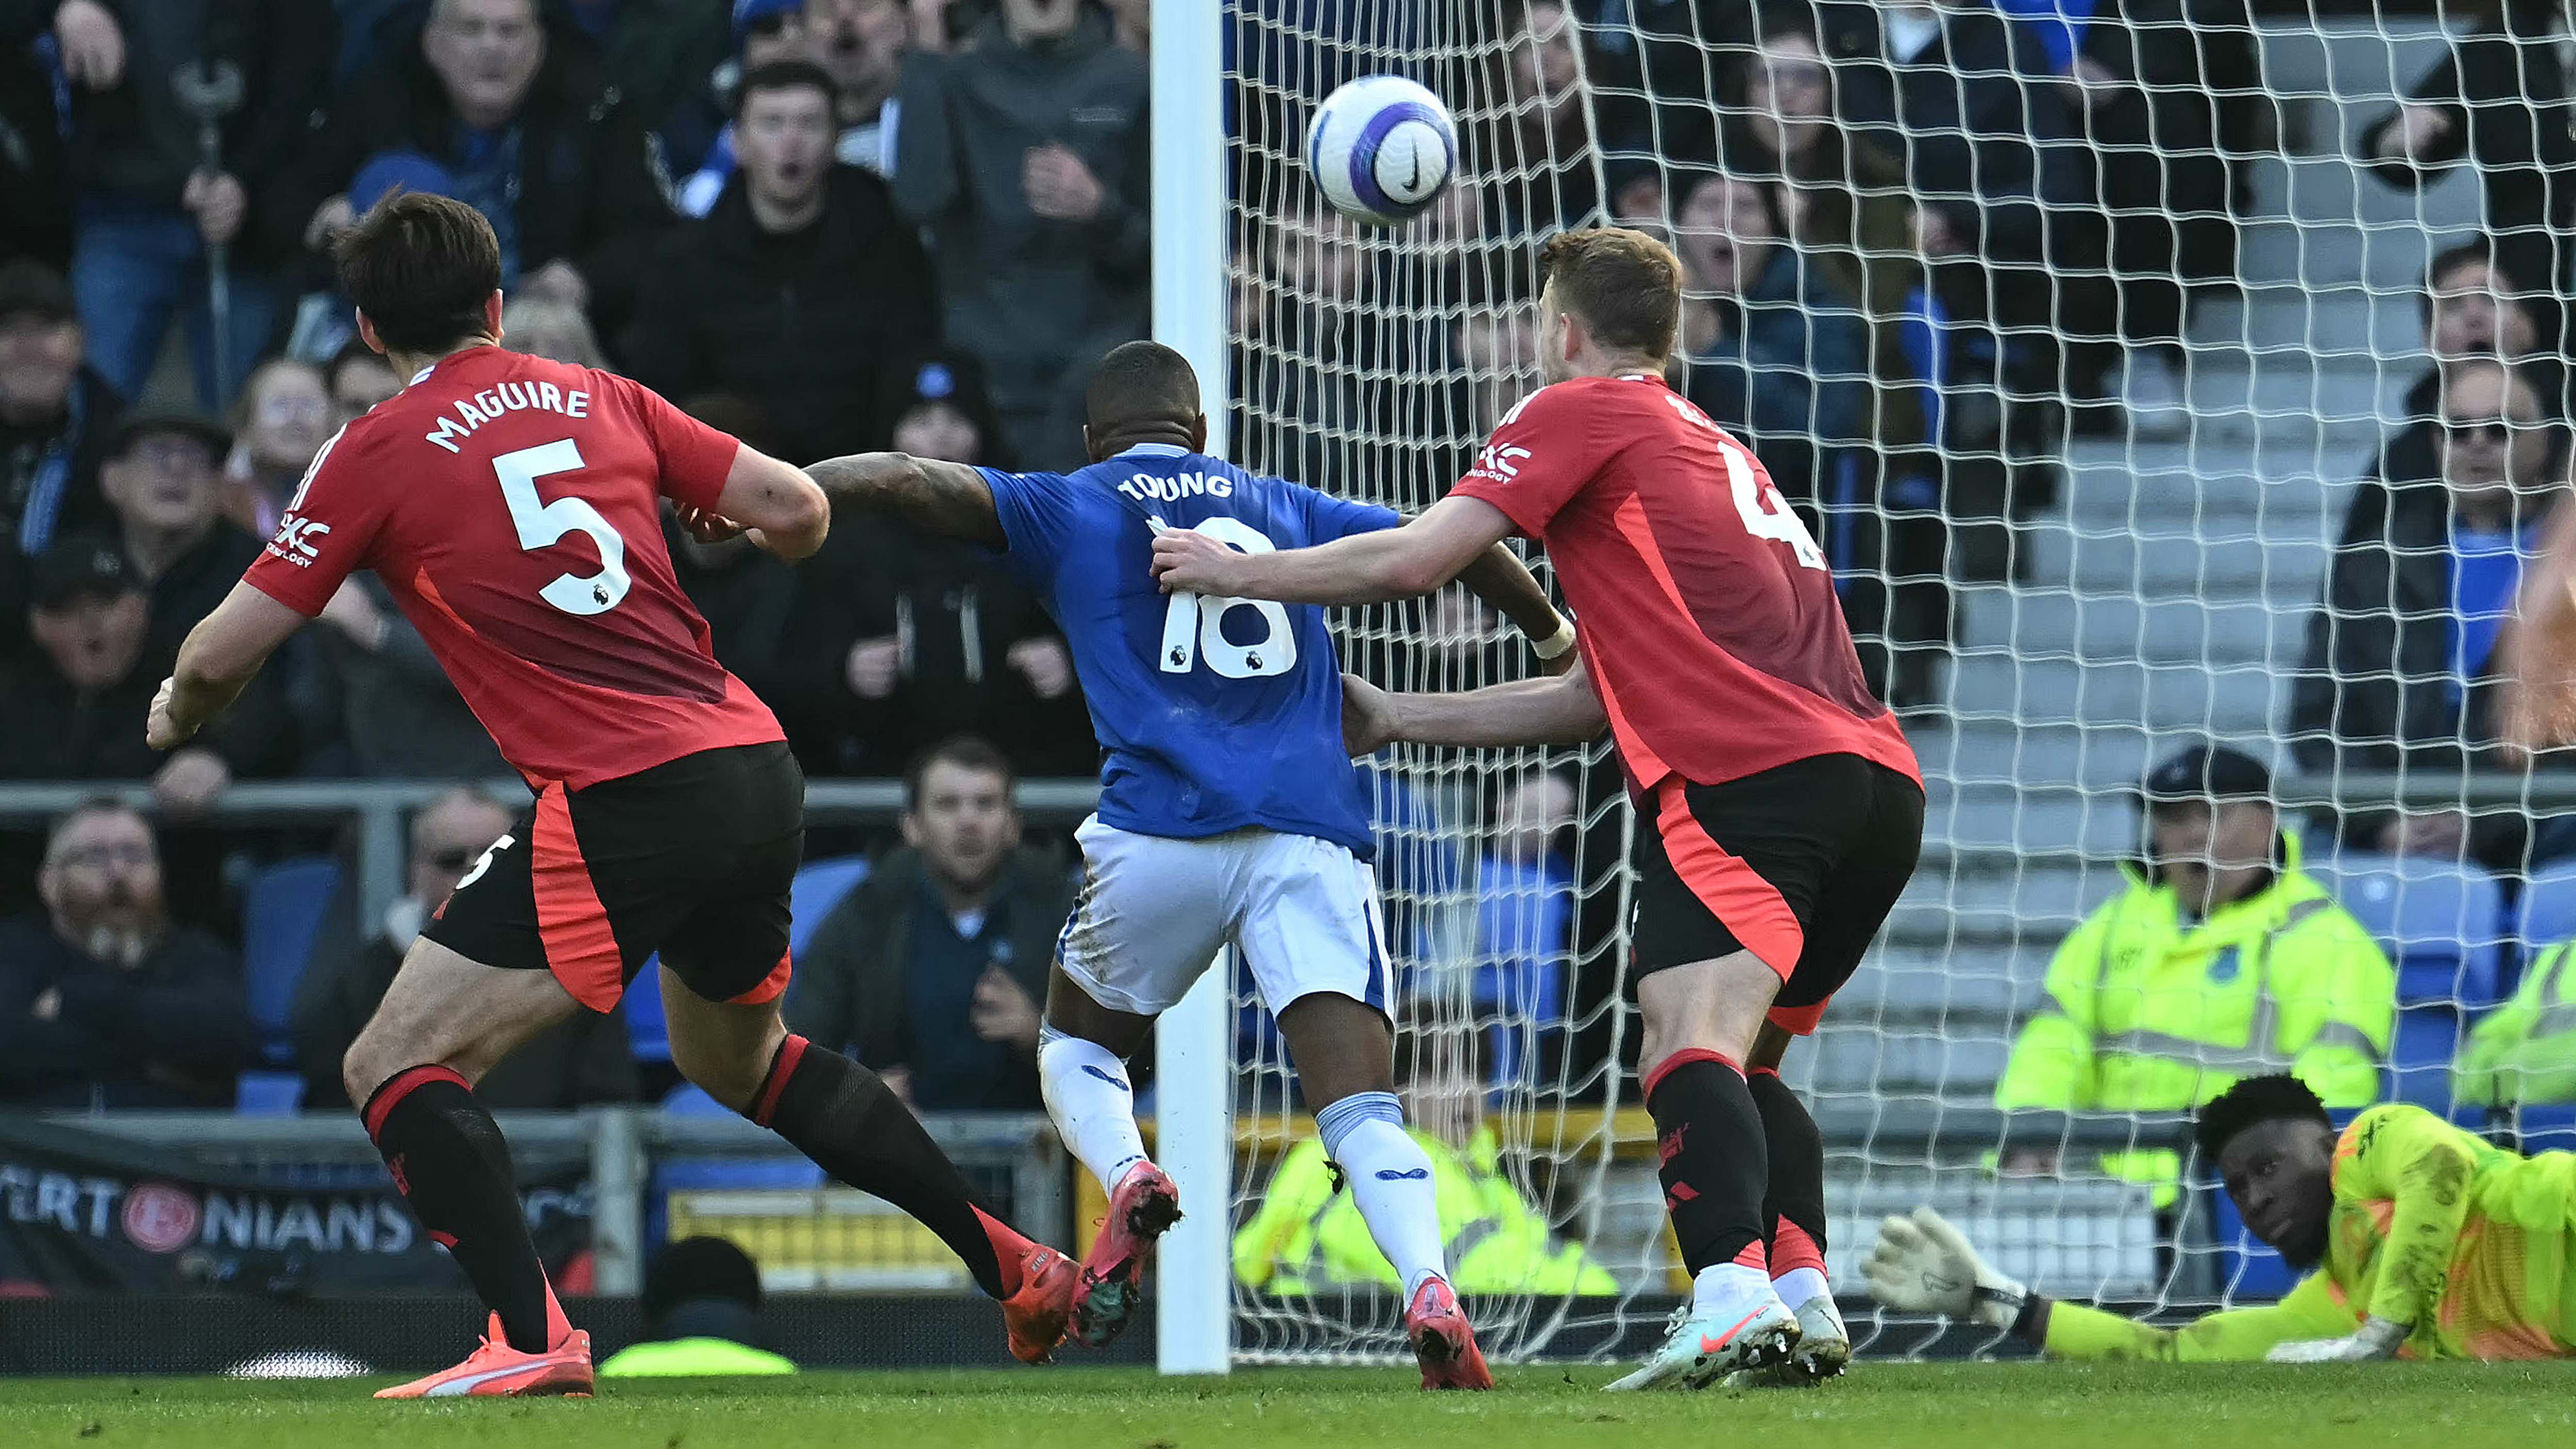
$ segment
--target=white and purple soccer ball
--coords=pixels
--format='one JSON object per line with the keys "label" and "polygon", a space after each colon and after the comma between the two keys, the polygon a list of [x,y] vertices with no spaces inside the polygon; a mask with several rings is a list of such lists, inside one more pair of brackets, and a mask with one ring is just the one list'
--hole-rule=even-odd
{"label": "white and purple soccer ball", "polygon": [[1330,205],[1354,219],[1395,226],[1429,206],[1449,183],[1457,162],[1457,134],[1450,111],[1432,91],[1399,75],[1372,75],[1351,80],[1330,93],[1316,113],[1307,135],[1306,162],[1311,175]]}

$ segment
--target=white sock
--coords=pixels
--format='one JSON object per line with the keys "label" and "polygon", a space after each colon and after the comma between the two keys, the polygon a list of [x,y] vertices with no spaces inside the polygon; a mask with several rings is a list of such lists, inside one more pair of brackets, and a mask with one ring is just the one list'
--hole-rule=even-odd
{"label": "white sock", "polygon": [[1722,1262],[1703,1268],[1694,1278],[1693,1301],[1696,1308],[1727,1312],[1743,1312],[1757,1294],[1776,1294],[1768,1274],[1760,1269],[1732,1262]]}
{"label": "white sock", "polygon": [[1774,1289],[1783,1302],[1793,1308],[1817,1297],[1830,1297],[1831,1292],[1829,1282],[1823,1271],[1812,1267],[1800,1267],[1789,1270],[1773,1280]]}
{"label": "white sock", "polygon": [[1447,1278],[1435,1186],[1428,1157],[1404,1129],[1401,1106],[1391,1092],[1358,1093],[1330,1104],[1317,1114],[1318,1128],[1329,1157],[1342,1168],[1347,1184],[1376,1244],[1400,1276],[1407,1305],[1427,1278]]}
{"label": "white sock", "polygon": [[1121,1177],[1147,1159],[1134,1113],[1133,1093],[1124,1064],[1106,1048],[1094,1042],[1043,1027],[1037,1061],[1044,1103],[1065,1145],[1108,1191],[1114,1191]]}

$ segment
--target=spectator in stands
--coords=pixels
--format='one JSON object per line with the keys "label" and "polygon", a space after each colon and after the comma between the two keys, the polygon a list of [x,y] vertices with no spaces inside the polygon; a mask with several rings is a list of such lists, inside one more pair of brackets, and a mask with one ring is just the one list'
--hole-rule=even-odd
{"label": "spectator in stands", "polygon": [[2498,1107],[2576,1102],[2576,982],[2566,971],[2576,942],[2552,943],[2530,963],[2511,999],[2476,1023],[2454,1067],[2452,1095],[2456,1104]]}
{"label": "spectator in stands", "polygon": [[886,855],[822,922],[802,956],[784,1008],[790,1028],[816,1043],[847,1052],[882,1073],[918,1110],[1037,1110],[1041,1104],[1035,1067],[1042,999],[1056,941],[1071,908],[1063,863],[1022,845],[1011,762],[979,738],[957,737],[927,752],[906,776],[902,848]]}
{"label": "spectator in stands", "polygon": [[815,59],[817,51],[805,12],[805,0],[736,0],[733,9],[734,55],[713,71],[706,83],[660,131],[674,167],[687,169],[675,196],[679,210],[688,217],[703,217],[711,210],[738,166],[733,117],[739,105],[742,79],[749,73],[782,61]]}
{"label": "spectator in stands", "polygon": [[[2077,1111],[2188,1111],[2215,1096],[2241,1075],[2293,1070],[2331,1106],[2354,1107],[2376,1100],[2397,1006],[2395,969],[2366,929],[2299,865],[2298,839],[2280,827],[2265,766],[2240,750],[2203,743],[2156,764],[2143,788],[2142,854],[2125,889],[2087,917],[2053,954],[2040,1002],[2020,1029],[1995,1097],[1998,1107]],[[2106,1154],[2104,1170],[2170,1190],[2180,1166],[2170,1151]],[[2053,1153],[2020,1153],[2006,1160],[2007,1169],[2054,1171]]]}
{"label": "spectator in stands", "polygon": [[876,407],[887,385],[879,359],[937,336],[936,285],[915,231],[895,210],[882,181],[832,159],[834,88],[830,77],[809,61],[784,61],[753,71],[743,79],[736,133],[743,166],[707,217],[685,224],[667,239],[649,276],[644,306],[621,348],[635,377],[671,397],[718,390],[760,399],[784,456],[799,463],[885,446],[891,421]]}
{"label": "spectator in stands", "polygon": [[324,726],[318,733],[337,738],[347,753],[330,764],[360,777],[398,779],[504,779],[511,773],[489,737],[385,587],[371,571],[353,575],[317,617],[324,628],[314,632],[318,678],[308,707]]}
{"label": "spectator in stands", "polygon": [[[2576,139],[2576,109],[2562,52],[2566,11],[2562,0],[2495,0],[2473,8],[2480,22],[2475,32],[2450,40],[2450,53],[2360,139],[2360,157],[2371,173],[2392,187],[2417,190],[2436,181],[2465,158],[2480,176],[2487,231],[2495,240],[2498,259],[2538,308],[2576,279]],[[2566,316],[2545,316],[2545,336],[2563,337]]]}
{"label": "spectator in stands", "polygon": [[9,636],[0,642],[0,659],[18,648],[27,563],[63,534],[105,530],[113,522],[96,482],[101,455],[123,412],[113,392],[84,362],[84,336],[71,290],[61,277],[32,259],[0,264],[0,529],[0,626]]}
{"label": "spectator in stands", "polygon": [[[2444,368],[2434,481],[2386,489],[2384,506],[2360,528],[2349,526],[2330,563],[2321,602],[2308,621],[2305,660],[2293,687],[2290,719],[2296,752],[2311,773],[2406,769],[2453,774],[2467,768],[2513,767],[2496,749],[2494,647],[2513,606],[2524,560],[2535,555],[2545,520],[2567,492],[2565,439],[2528,376],[2499,361],[2469,358]],[[2341,823],[2345,843],[2359,848],[2458,859],[2465,853],[2495,869],[2521,869],[2533,837],[2520,813],[2485,813],[2473,821],[2458,810],[2351,811]]]}
{"label": "spectator in stands", "polygon": [[1688,179],[1673,221],[1675,249],[1686,271],[1680,347],[1688,395],[1710,418],[1744,439],[1788,498],[1811,509],[1821,503],[1826,471],[1866,446],[1871,334],[1856,299],[1838,290],[1826,268],[1810,265],[1789,239],[1779,211],[1780,189],[1746,178],[1708,170]]}
{"label": "spectator in stands", "polygon": [[903,62],[893,198],[905,216],[930,231],[946,310],[945,338],[981,360],[1010,454],[1025,467],[1077,467],[1084,461],[1080,430],[1081,398],[1091,364],[1110,347],[1145,334],[1147,320],[1148,207],[1146,70],[1142,58],[1111,43],[1108,23],[1077,0],[1002,0],[998,16],[952,49],[940,26],[926,25]]}
{"label": "spectator in stands", "polygon": [[2001,363],[2055,381],[2054,336],[2084,328],[2058,325],[2061,286],[2081,265],[2095,268],[2101,255],[2098,212],[2088,233],[2093,157],[2074,142],[2077,127],[2037,38],[1994,11],[1969,5],[1910,3],[1864,6],[1827,1],[1822,41],[1837,82],[1837,114],[1881,152],[1898,159],[1917,199],[1913,230],[1937,297],[1955,319],[1991,324],[2009,334],[2010,353]]}
{"label": "spectator in stands", "polygon": [[618,103],[647,126],[659,126],[726,56],[730,47],[726,7],[711,0],[565,0],[548,16],[557,33],[587,47],[606,90],[618,97]]}
{"label": "spectator in stands", "polygon": [[[913,45],[915,13],[937,12],[938,6],[907,6],[904,0],[807,0],[806,23],[814,55],[840,86],[838,160],[886,178],[894,175],[900,107],[896,100],[905,54]],[[941,26],[945,37],[946,18],[933,14]]]}
{"label": "spectator in stands", "polygon": [[[1027,774],[1089,776],[1098,768],[1097,748],[1063,637],[1033,597],[980,547],[923,533],[897,520],[874,520],[844,529],[826,543],[826,567],[805,570],[807,616],[848,629],[837,667],[846,740],[843,769],[885,775],[952,734],[971,733],[993,741]],[[951,463],[990,464],[995,418],[973,356],[949,349],[906,366],[886,412],[897,418],[896,447]]]}
{"label": "spectator in stands", "polygon": [[534,0],[433,0],[416,51],[393,56],[344,90],[307,141],[296,183],[300,206],[288,223],[308,247],[325,248],[358,214],[348,190],[364,164],[388,154],[408,154],[443,172],[449,193],[476,206],[492,223],[502,245],[504,287],[511,295],[560,301],[586,311],[609,336],[627,319],[638,267],[671,214],[651,160],[644,124],[601,80],[580,46],[549,46]]}
{"label": "spectator in stands", "polygon": [[397,394],[405,384],[381,354],[366,346],[364,342],[353,338],[334,355],[327,370],[336,428],[346,427],[377,404]]}
{"label": "spectator in stands", "polygon": [[[0,209],[0,259],[29,258],[59,272],[70,258],[71,213],[64,175],[56,80],[87,85],[98,67],[122,67],[123,35],[112,13],[98,0],[61,0],[57,3],[16,5],[0,12],[0,191],[12,204]],[[52,41],[52,60],[39,49],[48,38]]]}
{"label": "spectator in stands", "polygon": [[224,483],[221,467],[233,447],[230,433],[209,420],[183,412],[143,412],[130,418],[112,441],[101,467],[101,490],[118,520],[118,534],[137,575],[151,591],[151,619],[145,649],[156,660],[174,656],[181,639],[231,591],[261,547],[261,539],[223,515]]}
{"label": "spectator in stands", "polygon": [[[94,365],[125,400],[137,401],[174,315],[186,315],[200,407],[220,412],[267,348],[287,309],[282,268],[293,250],[278,243],[281,189],[324,93],[336,28],[328,0],[207,0],[182,12],[119,6],[124,18],[106,21],[122,43],[65,72],[70,100],[67,175],[77,201],[72,272]],[[201,122],[181,71],[202,87],[220,137],[220,159],[209,167],[201,151]],[[204,77],[229,67],[238,86],[228,100],[213,94]],[[223,315],[213,309],[212,288],[220,277],[229,304]]]}
{"label": "spectator in stands", "polygon": [[[1415,1008],[1397,1036],[1397,1070],[1408,1132],[1430,1160],[1451,1281],[1464,1293],[1555,1295],[1615,1295],[1619,1284],[1577,1244],[1555,1241],[1545,1212],[1526,1199],[1500,1166],[1498,1136],[1484,1120],[1485,1083],[1472,1030]],[[1318,1137],[1301,1139],[1279,1162],[1261,1195],[1259,1211],[1234,1235],[1232,1256],[1236,1279],[1248,1289],[1287,1297],[1320,1294],[1366,1283],[1400,1289],[1401,1281],[1375,1244]]]}
{"label": "spectator in stands", "polygon": [[44,914],[0,922],[0,1098],[19,1108],[228,1107],[235,1097],[235,1075],[256,1059],[259,1041],[244,998],[239,964],[231,952],[200,931],[172,924],[163,906],[161,856],[150,826],[139,812],[112,799],[77,807],[53,826],[37,883]]}
{"label": "spectator in stands", "polygon": [[1539,770],[1509,782],[1497,796],[1492,818],[1495,827],[1477,867],[1479,942],[1471,994],[1481,1020],[1496,1021],[1485,1056],[1494,1064],[1494,1085],[1533,1081],[1537,1062],[1531,1051],[1561,1028],[1569,1007],[1566,975],[1577,882],[1570,850],[1579,798],[1572,781],[1555,770]]}
{"label": "spectator in stands", "polygon": [[503,345],[509,350],[581,367],[606,368],[607,358],[589,321],[580,309],[557,300],[541,298],[512,299],[505,307],[503,321]]}
{"label": "spectator in stands", "polygon": [[2212,92],[2230,85],[2252,88],[2260,83],[2241,2],[2200,0],[1997,0],[2038,36],[2083,137],[2100,157],[2100,200],[2110,215],[2108,258],[2119,307],[2109,326],[2094,320],[2075,364],[2082,383],[2103,377],[2136,433],[2179,434],[2188,424],[2178,364],[2187,283],[2234,280],[2233,200],[2236,182],[2221,139],[2238,140],[2239,117]]}
{"label": "spectator in stands", "polygon": [[331,394],[319,368],[288,357],[264,362],[245,385],[232,419],[236,442],[225,465],[220,513],[255,539],[265,540],[275,533],[284,506],[298,488],[318,452],[336,429]]}
{"label": "spectator in stands", "polygon": [[114,541],[96,535],[76,535],[56,542],[32,567],[27,627],[37,647],[17,668],[0,673],[7,683],[0,691],[0,780],[152,780],[160,807],[176,815],[199,811],[222,793],[236,773],[262,773],[289,739],[282,701],[266,693],[246,695],[239,708],[207,736],[164,757],[144,744],[142,719],[169,660],[147,654],[150,597],[134,565]]}
{"label": "spectator in stands", "polygon": [[[1590,89],[1584,82],[1579,46],[1582,34],[1562,0],[1502,0],[1498,27],[1507,40],[1504,56],[1507,130],[1488,139],[1489,153],[1510,179],[1483,187],[1483,237],[1499,240],[1529,239],[1548,231],[1584,224],[1602,201],[1595,164],[1594,110]],[[1632,185],[1619,212],[1621,216],[1661,214],[1651,190]]]}
{"label": "spectator in stands", "polygon": [[[478,792],[460,787],[420,810],[411,821],[407,892],[390,904],[381,920],[366,924],[363,942],[344,927],[340,940],[320,945],[297,987],[290,1022],[296,1056],[305,1081],[305,1109],[348,1105],[341,1069],[342,1057],[374,1012],[419,933],[477,861],[511,826],[511,811]],[[576,1009],[566,1019],[542,1031],[491,1069],[475,1086],[476,1097],[497,1108],[559,1109],[635,1099],[636,1077],[622,1014]]]}
{"label": "spectator in stands", "polygon": [[2437,252],[2429,262],[2419,304],[2432,366],[2408,388],[2403,404],[2404,425],[2384,443],[2375,469],[2358,487],[2346,519],[2344,540],[2382,525],[2391,489],[2422,485],[2439,478],[2440,399],[2447,366],[2469,358],[2497,358],[2527,370],[2539,388],[2543,406],[2552,416],[2564,416],[2562,390],[2548,380],[2563,365],[2542,353],[2543,339],[2556,335],[2541,316],[2542,301],[2504,267],[2491,238],[2479,236]]}
{"label": "spectator in stands", "polygon": [[[837,767],[844,694],[837,677],[851,635],[840,582],[818,570],[794,568],[742,537],[707,543],[680,527],[675,514],[666,513],[664,530],[677,580],[709,625],[716,658],[769,705],[801,759],[818,772]],[[732,394],[704,394],[681,401],[685,413],[775,457],[776,448],[766,413],[754,403]]]}

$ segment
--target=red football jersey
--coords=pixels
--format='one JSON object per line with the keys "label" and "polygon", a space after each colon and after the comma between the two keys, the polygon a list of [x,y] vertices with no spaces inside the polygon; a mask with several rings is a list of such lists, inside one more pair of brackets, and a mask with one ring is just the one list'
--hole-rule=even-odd
{"label": "red football jersey", "polygon": [[1867,690],[1824,555],[1750,452],[1655,375],[1571,379],[1538,390],[1508,413],[1454,493],[1490,502],[1546,550],[1579,621],[1582,651],[1632,781],[1649,791],[1669,775],[1712,786],[1801,759],[1840,752],[1860,755],[1920,780],[1919,766],[1894,716]]}
{"label": "red football jersey", "polygon": [[246,581],[307,617],[318,614],[353,570],[374,569],[504,755],[538,789],[554,780],[576,789],[712,748],[783,739],[770,710],[713,658],[708,627],[676,580],[661,530],[660,497],[712,508],[739,449],[737,439],[692,420],[645,387],[610,374],[485,346],[451,355],[342,431],[320,452]]}

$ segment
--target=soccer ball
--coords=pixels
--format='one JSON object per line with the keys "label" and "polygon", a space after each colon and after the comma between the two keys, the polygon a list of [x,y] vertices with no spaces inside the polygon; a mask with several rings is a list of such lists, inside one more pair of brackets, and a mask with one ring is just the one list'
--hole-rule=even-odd
{"label": "soccer ball", "polygon": [[1384,225],[1398,224],[1425,209],[1447,185],[1456,166],[1457,138],[1452,115],[1436,95],[1414,81],[1391,74],[1352,79],[1332,92],[1317,111],[1307,136],[1306,164],[1316,183],[1334,209],[1354,218]]}

